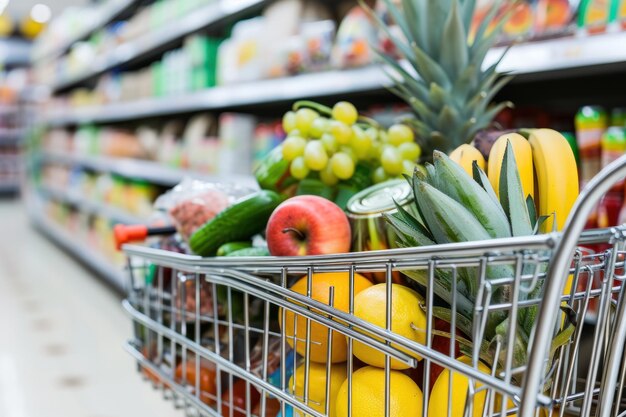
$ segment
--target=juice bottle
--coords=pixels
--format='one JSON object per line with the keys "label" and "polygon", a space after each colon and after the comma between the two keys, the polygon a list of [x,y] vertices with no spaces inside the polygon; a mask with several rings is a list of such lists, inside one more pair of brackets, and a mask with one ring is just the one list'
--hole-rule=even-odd
{"label": "juice bottle", "polygon": [[612,21],[614,21],[622,28],[620,29],[626,30],[626,0],[613,0]]}
{"label": "juice bottle", "polygon": [[578,19],[578,26],[585,29],[588,32],[592,34],[605,32],[608,24],[610,22],[611,18],[612,7],[611,0],[583,0],[580,5]]}
{"label": "juice bottle", "polygon": [[[575,117],[576,137],[579,150],[580,160],[579,171],[580,169],[580,183],[582,189],[601,169],[601,150],[602,136],[607,126],[607,119],[606,112],[600,106],[585,106],[579,110]],[[588,220],[586,227],[591,228],[596,227],[597,215],[597,210],[594,210]]]}
{"label": "juice bottle", "polygon": [[597,174],[601,168],[601,150],[602,136],[607,127],[607,119],[606,112],[601,107],[595,106],[585,106],[579,110],[575,118],[576,133],[576,137],[580,155],[581,167],[581,181],[583,184],[587,182]]}

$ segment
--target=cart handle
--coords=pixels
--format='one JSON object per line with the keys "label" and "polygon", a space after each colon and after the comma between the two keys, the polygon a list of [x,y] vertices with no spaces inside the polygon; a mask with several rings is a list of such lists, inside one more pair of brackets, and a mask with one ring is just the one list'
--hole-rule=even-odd
{"label": "cart handle", "polygon": [[[587,184],[576,201],[569,215],[561,237],[555,249],[553,260],[550,264],[547,276],[547,284],[537,317],[542,317],[537,324],[534,342],[531,348],[527,370],[521,392],[519,417],[534,417],[538,395],[538,388],[544,373],[545,362],[558,309],[563,291],[569,272],[571,261],[577,246],[578,239],[590,214],[603,195],[617,182],[626,176],[626,154],[607,166]],[[604,369],[602,386],[616,380],[623,349],[626,332],[626,302],[622,301],[616,316],[617,324],[614,330],[609,355],[605,362],[609,366]],[[609,417],[615,391],[607,388],[599,400],[599,417]]]}
{"label": "cart handle", "polygon": [[113,229],[116,248],[119,251],[124,244],[132,242],[143,242],[148,236],[159,235],[170,235],[176,233],[176,228],[172,226],[158,227],[148,227],[145,225],[134,225],[116,224]]}

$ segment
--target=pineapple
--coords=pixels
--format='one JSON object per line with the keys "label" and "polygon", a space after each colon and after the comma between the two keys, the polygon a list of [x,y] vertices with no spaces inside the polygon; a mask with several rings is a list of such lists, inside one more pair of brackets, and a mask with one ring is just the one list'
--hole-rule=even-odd
{"label": "pineapple", "polygon": [[[470,177],[465,170],[442,152],[434,151],[434,165],[426,164],[426,174],[416,171],[412,178],[407,177],[414,191],[415,217],[402,207],[397,205],[397,212],[385,217],[398,236],[400,246],[410,247],[530,235],[535,234],[545,218],[536,218],[532,197],[524,198],[520,178],[511,144],[507,142],[500,177],[500,194],[498,198],[485,174],[474,161],[473,170],[474,178]],[[537,306],[520,308],[514,328],[516,332],[512,347],[506,345],[510,324],[507,311],[494,311],[488,314],[484,333],[476,335],[473,328],[474,308],[479,296],[479,269],[475,267],[460,267],[456,275],[456,295],[457,327],[464,333],[480,339],[460,344],[467,355],[473,355],[472,344],[478,343],[480,347],[480,358],[489,365],[503,369],[508,349],[512,349],[513,367],[524,366],[527,360],[528,344],[537,312]],[[449,306],[453,301],[452,295],[454,276],[450,270],[436,269],[433,292]],[[486,267],[485,275],[487,280],[496,280],[515,276],[514,266],[507,264],[491,264]],[[497,304],[511,301],[512,296],[510,286],[495,286],[490,303]],[[571,323],[556,335],[552,345],[557,347],[567,343],[575,327]],[[428,285],[427,271],[402,271],[409,277],[423,286]],[[432,313],[436,317],[450,322],[451,309],[437,305]],[[518,295],[520,302],[527,297],[534,299],[540,295],[543,285],[537,285],[530,294],[520,291]],[[495,357],[494,347],[498,340],[503,343],[499,356]],[[532,274],[534,265],[524,265],[523,274]]]}
{"label": "pineapple", "polygon": [[430,155],[434,149],[449,153],[460,145],[471,141],[476,133],[489,126],[493,119],[503,108],[511,106],[510,102],[491,105],[492,100],[499,90],[510,80],[509,76],[500,77],[495,68],[504,55],[495,63],[487,68],[482,68],[486,54],[496,41],[510,13],[498,14],[502,0],[497,0],[474,34],[470,34],[470,27],[475,8],[476,0],[401,0],[401,6],[396,6],[394,0],[383,0],[391,15],[400,29],[401,36],[395,35],[384,22],[369,9],[372,16],[410,66],[408,70],[392,58],[378,51],[379,57],[390,66],[389,76],[393,79],[394,85],[391,90],[410,105],[415,115],[407,121],[417,133],[426,155]]}

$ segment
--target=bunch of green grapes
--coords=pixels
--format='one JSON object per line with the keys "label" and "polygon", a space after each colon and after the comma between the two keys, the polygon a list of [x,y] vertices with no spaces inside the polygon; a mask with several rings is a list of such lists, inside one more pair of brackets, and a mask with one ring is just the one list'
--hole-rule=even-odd
{"label": "bunch of green grapes", "polygon": [[294,110],[286,113],[282,121],[283,128],[288,135],[282,146],[283,158],[290,163],[290,174],[297,179],[307,178],[312,172],[317,171],[322,182],[331,187],[342,180],[349,180],[354,175],[357,164],[362,163],[372,168],[372,181],[379,182],[398,177],[405,173],[412,174],[422,150],[414,141],[414,135],[410,128],[401,124],[395,124],[387,130],[381,129],[376,122],[359,115],[355,106],[348,102],[342,101],[329,108],[309,101],[295,103]]}

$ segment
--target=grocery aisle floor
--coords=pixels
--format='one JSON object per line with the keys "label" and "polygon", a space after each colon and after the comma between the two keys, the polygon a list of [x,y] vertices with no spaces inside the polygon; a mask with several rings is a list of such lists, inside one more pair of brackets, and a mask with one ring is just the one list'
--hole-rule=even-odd
{"label": "grocery aisle floor", "polygon": [[26,217],[24,206],[19,201],[0,200],[0,417],[131,417],[144,416],[157,417],[182,416],[183,412],[174,410],[171,402],[163,402],[162,395],[141,379],[130,356],[123,350],[123,343],[130,334],[131,326],[120,305],[121,298],[33,228]]}

